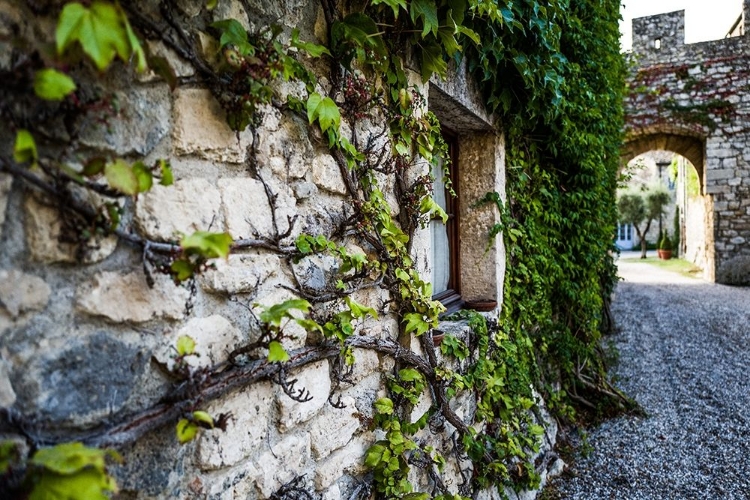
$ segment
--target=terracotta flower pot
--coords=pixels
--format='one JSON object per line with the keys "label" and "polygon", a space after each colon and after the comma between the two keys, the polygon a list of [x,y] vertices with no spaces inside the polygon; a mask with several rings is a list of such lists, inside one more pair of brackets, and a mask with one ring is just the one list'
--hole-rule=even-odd
{"label": "terracotta flower pot", "polygon": [[671,249],[667,250],[663,249],[657,249],[657,254],[659,259],[667,260],[672,258],[672,251]]}

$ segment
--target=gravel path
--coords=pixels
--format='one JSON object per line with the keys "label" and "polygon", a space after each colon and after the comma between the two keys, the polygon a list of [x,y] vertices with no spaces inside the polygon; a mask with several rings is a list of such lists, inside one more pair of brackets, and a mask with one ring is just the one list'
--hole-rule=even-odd
{"label": "gravel path", "polygon": [[613,310],[619,331],[612,339],[619,350],[618,385],[642,405],[649,417],[625,417],[612,420],[589,432],[588,440],[594,451],[586,458],[579,458],[569,471],[554,482],[561,499],[613,499],[624,500],[647,499],[750,499],[750,288],[737,288],[713,284],[659,269],[644,263],[619,262],[620,276],[625,279],[617,287]]}

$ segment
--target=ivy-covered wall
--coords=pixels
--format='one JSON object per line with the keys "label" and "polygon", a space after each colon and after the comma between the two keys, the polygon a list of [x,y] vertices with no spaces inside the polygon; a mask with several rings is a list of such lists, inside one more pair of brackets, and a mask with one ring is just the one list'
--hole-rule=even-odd
{"label": "ivy-covered wall", "polygon": [[[622,66],[617,47],[617,2],[408,1],[259,3],[243,0],[45,2],[2,0],[0,8],[0,117],[0,277],[0,490],[6,496],[101,498],[116,490],[119,498],[496,498],[539,487],[548,471],[561,469],[552,451],[557,421],[600,415],[631,405],[608,381],[597,341],[607,326],[607,300],[615,281],[611,258],[615,181],[621,128]],[[458,152],[450,189],[456,191],[463,300],[500,304],[483,314],[465,310],[446,318],[441,303],[432,299],[430,221],[450,218],[433,199],[430,164],[450,154],[440,129],[451,130]]]}

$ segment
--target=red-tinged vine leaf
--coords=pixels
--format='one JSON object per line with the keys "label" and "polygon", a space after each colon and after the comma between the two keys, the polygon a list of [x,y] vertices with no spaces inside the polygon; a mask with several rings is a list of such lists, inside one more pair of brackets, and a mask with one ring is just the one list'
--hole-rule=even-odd
{"label": "red-tinged vine leaf", "polygon": [[16,136],[13,153],[14,160],[18,163],[23,163],[32,162],[34,165],[38,159],[38,154],[36,144],[32,136],[28,130],[24,129],[19,129]]}
{"label": "red-tinged vine leaf", "polygon": [[195,340],[191,337],[187,335],[181,335],[178,339],[176,345],[176,349],[179,356],[183,356],[192,355],[194,352],[196,344]]}
{"label": "red-tinged vine leaf", "polygon": [[198,425],[184,418],[179,420],[176,426],[176,435],[178,440],[182,445],[194,439],[197,434],[199,429]]}
{"label": "red-tinged vine leaf", "polygon": [[228,257],[233,240],[229,233],[214,233],[203,231],[196,231],[196,232],[183,238],[180,244],[183,250],[189,253],[196,253],[206,258],[226,258]]}
{"label": "red-tinged vine leaf", "polygon": [[149,168],[144,165],[142,161],[138,161],[132,166],[132,170],[137,180],[138,188],[138,192],[145,192],[151,189],[153,182],[153,176]]}
{"label": "red-tinged vine leaf", "polygon": [[192,413],[192,419],[195,423],[201,427],[208,429],[214,429],[214,420],[212,416],[208,413],[204,411],[199,410]]}
{"label": "red-tinged vine leaf", "polygon": [[268,358],[267,358],[269,362],[284,362],[289,360],[290,358],[288,354],[281,344],[277,341],[270,341],[268,348]]}
{"label": "red-tinged vine leaf", "polygon": [[106,165],[104,171],[106,178],[111,187],[127,195],[136,195],[139,191],[139,181],[132,167],[121,159],[116,159],[115,161]]}
{"label": "red-tinged vine leaf", "polygon": [[46,68],[38,71],[35,75],[33,86],[36,95],[42,99],[53,101],[60,101],[77,89],[75,82],[67,75],[54,69]]}

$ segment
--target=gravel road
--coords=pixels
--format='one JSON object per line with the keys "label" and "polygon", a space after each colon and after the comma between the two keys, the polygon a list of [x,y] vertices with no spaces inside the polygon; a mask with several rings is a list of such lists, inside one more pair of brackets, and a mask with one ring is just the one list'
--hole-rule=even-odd
{"label": "gravel road", "polygon": [[618,385],[642,405],[649,417],[625,417],[614,419],[588,431],[588,442],[594,449],[587,458],[579,458],[568,472],[553,482],[561,499],[619,500],[652,499],[750,499],[750,289],[713,284],[659,269],[644,263],[620,261],[619,274],[624,280],[617,287],[613,310],[619,331],[612,339],[620,352],[620,360],[615,372],[619,378]]}

